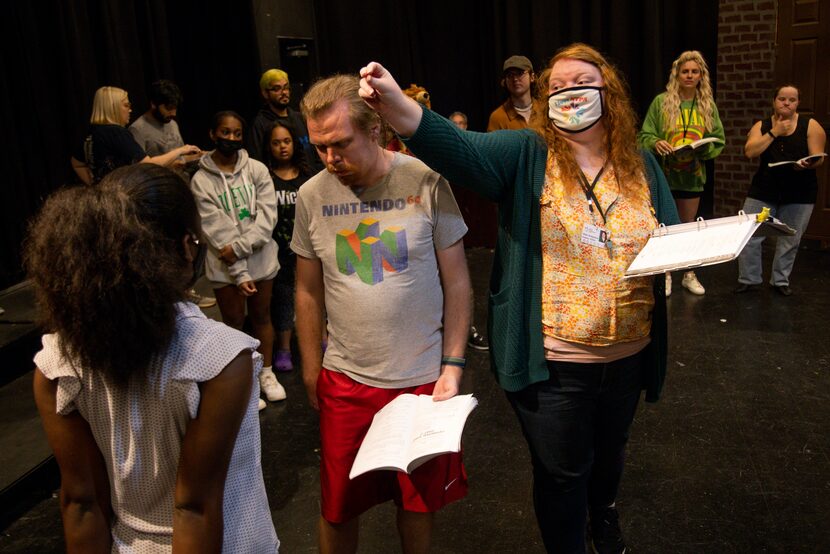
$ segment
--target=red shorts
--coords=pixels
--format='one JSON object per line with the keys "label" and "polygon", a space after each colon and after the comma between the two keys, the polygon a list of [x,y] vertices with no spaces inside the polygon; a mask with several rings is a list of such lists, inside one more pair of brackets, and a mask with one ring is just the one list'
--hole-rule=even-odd
{"label": "red shorts", "polygon": [[350,481],[348,476],[358,450],[376,412],[402,393],[432,394],[435,383],[401,389],[382,389],[359,383],[342,373],[324,369],[320,373],[317,384],[317,395],[320,409],[322,517],[330,523],[347,522],[377,504],[392,500],[402,509],[414,512],[433,512],[467,495],[467,478],[460,452],[436,457],[420,466],[411,473],[381,470],[365,473]]}

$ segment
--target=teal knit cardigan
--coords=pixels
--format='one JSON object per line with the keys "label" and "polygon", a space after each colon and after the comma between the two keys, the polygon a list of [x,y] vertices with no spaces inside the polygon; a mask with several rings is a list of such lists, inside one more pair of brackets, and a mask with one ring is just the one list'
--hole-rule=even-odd
{"label": "teal knit cardigan", "polygon": [[[418,130],[405,142],[415,155],[453,184],[467,187],[498,204],[498,233],[490,285],[488,333],[489,331],[491,366],[501,387],[508,391],[518,391],[534,383],[548,380],[549,374],[544,354],[541,304],[542,276],[540,198],[544,182],[548,150],[542,139],[532,130],[481,133],[461,131],[449,121],[429,110],[424,110]],[[664,276],[654,278],[655,307],[652,316],[651,341],[647,349],[648,364],[645,369],[643,387],[646,391],[646,401],[657,402],[665,378],[668,349]],[[667,225],[679,223],[676,208],[663,173],[652,155],[644,151],[643,156],[653,204],[658,221]]]}

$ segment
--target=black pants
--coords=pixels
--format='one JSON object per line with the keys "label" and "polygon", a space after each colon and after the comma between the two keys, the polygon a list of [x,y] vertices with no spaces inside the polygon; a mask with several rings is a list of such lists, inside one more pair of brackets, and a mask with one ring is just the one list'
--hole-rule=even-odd
{"label": "black pants", "polygon": [[530,450],[533,466],[533,498],[537,520],[547,552],[559,553],[584,553],[586,514],[590,507],[610,506],[615,500],[624,465],[625,448],[640,395],[643,357],[641,353],[609,363],[590,364],[563,362],[549,362],[550,379],[507,395],[518,417]]}

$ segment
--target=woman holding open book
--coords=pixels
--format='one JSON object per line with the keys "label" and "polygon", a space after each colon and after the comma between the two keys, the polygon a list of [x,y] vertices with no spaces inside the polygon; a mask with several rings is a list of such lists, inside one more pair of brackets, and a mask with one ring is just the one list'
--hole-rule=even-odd
{"label": "woman holding open book", "polygon": [[[778,292],[786,296],[792,295],[789,280],[800,240],[809,222],[817,194],[817,180],[815,168],[823,163],[826,138],[825,131],[816,120],[798,113],[799,91],[795,86],[785,85],[776,89],[773,101],[773,115],[769,118],[756,122],[750,130],[745,147],[745,153],[748,158],[760,157],[760,163],[743,208],[746,213],[760,212],[763,207],[769,207],[772,215],[796,229],[796,235],[778,237],[770,282]],[[739,257],[739,284],[734,292],[743,293],[753,289],[762,282],[761,246],[765,237],[753,237]]]}
{"label": "woman holding open book", "polygon": [[590,540],[600,552],[623,552],[625,548],[614,503],[623,468],[625,447],[642,388],[646,388],[646,401],[658,400],[666,365],[666,318],[663,276],[623,279],[623,274],[659,222],[677,224],[677,214],[665,178],[653,156],[636,148],[636,120],[622,76],[600,53],[585,44],[574,44],[559,51],[550,62],[545,116],[532,120],[530,129],[482,134],[459,130],[454,124],[406,97],[388,71],[374,61],[361,70],[361,96],[391,124],[420,159],[458,185],[468,186],[499,205],[499,228],[491,286],[489,325],[493,368],[519,419],[533,459],[535,512],[545,546],[549,552],[585,552],[586,520],[590,517]]}
{"label": "woman holding open book", "polygon": [[[707,177],[704,161],[715,158],[722,152],[725,142],[724,130],[713,97],[707,64],[699,51],[685,51],[673,63],[666,90],[655,98],[649,108],[638,137],[641,146],[661,156],[661,164],[668,180],[682,223],[694,221]],[[706,292],[693,271],[686,271],[681,285],[694,294],[701,295]],[[666,295],[671,295],[671,274],[666,273]]]}

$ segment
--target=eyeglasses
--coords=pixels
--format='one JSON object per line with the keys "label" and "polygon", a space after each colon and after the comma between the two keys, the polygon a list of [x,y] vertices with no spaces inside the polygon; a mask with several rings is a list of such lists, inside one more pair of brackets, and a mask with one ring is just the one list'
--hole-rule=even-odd
{"label": "eyeglasses", "polygon": [[283,91],[289,92],[290,90],[290,85],[280,86],[281,85],[277,85],[266,89],[268,92],[272,92],[279,93]]}
{"label": "eyeglasses", "polygon": [[504,76],[505,76],[506,79],[519,79],[528,74],[528,70],[524,70],[522,71],[510,71],[506,72]]}

